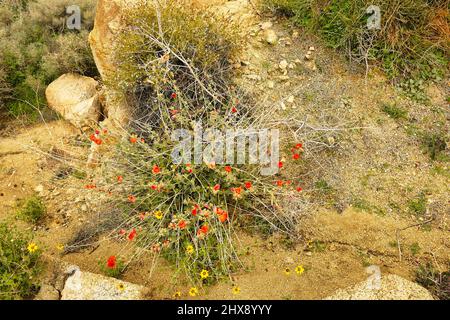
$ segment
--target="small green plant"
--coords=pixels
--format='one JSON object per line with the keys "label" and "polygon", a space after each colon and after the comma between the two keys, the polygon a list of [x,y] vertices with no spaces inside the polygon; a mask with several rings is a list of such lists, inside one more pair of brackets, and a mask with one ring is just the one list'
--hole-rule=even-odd
{"label": "small green plant", "polygon": [[20,208],[18,211],[18,217],[28,222],[34,223],[38,223],[44,216],[46,212],[46,208],[41,198],[37,196],[33,196],[24,200],[20,204]]}
{"label": "small green plant", "polygon": [[448,156],[446,153],[447,149],[447,144],[445,134],[441,132],[427,132],[422,134],[422,139],[421,137],[422,142],[428,153],[432,161],[439,160],[443,160],[445,161]]}
{"label": "small green plant", "polygon": [[31,242],[31,236],[20,232],[4,223],[0,225],[0,300],[11,300],[31,298],[38,291],[37,277],[41,271],[42,267],[39,262],[39,258],[41,253],[37,245]]}
{"label": "small green plant", "polygon": [[443,300],[450,300],[450,271],[440,272],[434,267],[432,263],[429,262],[424,264],[420,264],[416,272],[416,276],[415,281],[421,285],[426,288],[437,298]]}
{"label": "small green plant", "polygon": [[420,245],[416,242],[410,245],[410,251],[413,256],[415,256],[419,254],[421,250],[421,249]]}
{"label": "small green plant", "polygon": [[406,119],[408,114],[407,111],[399,107],[395,104],[389,104],[385,103],[384,105],[383,103],[381,110],[385,113],[392,118],[397,120],[400,119]]}
{"label": "small green plant", "polygon": [[315,184],[316,189],[318,189],[321,193],[326,194],[327,194],[331,193],[333,189],[332,188],[328,183],[327,181],[322,179],[322,180],[317,181]]}
{"label": "small green plant", "polygon": [[419,216],[423,216],[426,212],[427,208],[427,199],[425,193],[422,192],[415,198],[409,201],[408,205],[409,211],[415,215]]}

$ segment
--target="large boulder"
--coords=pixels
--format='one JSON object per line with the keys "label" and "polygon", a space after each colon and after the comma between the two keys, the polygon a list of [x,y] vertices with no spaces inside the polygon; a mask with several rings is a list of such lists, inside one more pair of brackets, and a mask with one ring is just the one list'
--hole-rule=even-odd
{"label": "large boulder", "polygon": [[331,296],[324,299],[325,300],[433,300],[432,296],[428,290],[415,283],[405,279],[396,275],[387,275],[381,277],[381,281],[378,286],[369,279],[354,286],[349,288],[339,290]]}
{"label": "large boulder", "polygon": [[67,120],[77,127],[83,129],[95,126],[99,120],[101,112],[101,108],[97,91],[98,82],[92,78],[70,73],[62,75],[48,86],[45,92],[48,106],[60,114]]}
{"label": "large boulder", "polygon": [[61,294],[61,300],[141,300],[145,298],[146,292],[145,287],[96,274],[81,271],[77,266],[70,266],[66,272],[70,274],[67,279]]}
{"label": "large boulder", "polygon": [[[89,36],[89,40],[94,59],[98,70],[102,78],[105,82],[114,78],[115,71],[118,63],[114,59],[114,42],[117,34],[123,27],[123,13],[125,8],[132,5],[138,0],[98,0],[97,5],[96,14],[94,23],[94,27]],[[125,96],[118,93],[112,93],[106,87],[103,93],[104,116],[110,119],[110,122],[120,127],[128,124],[131,114],[129,105]]]}

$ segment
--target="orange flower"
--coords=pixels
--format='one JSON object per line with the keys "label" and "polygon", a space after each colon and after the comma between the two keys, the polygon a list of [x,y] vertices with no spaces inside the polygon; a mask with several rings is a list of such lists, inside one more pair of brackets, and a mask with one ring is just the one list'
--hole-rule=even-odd
{"label": "orange flower", "polygon": [[118,176],[117,179],[118,183],[122,183],[123,181],[123,176]]}
{"label": "orange flower", "polygon": [[300,154],[296,153],[293,155],[293,159],[296,160],[300,159]]}
{"label": "orange flower", "polygon": [[225,168],[224,168],[227,173],[231,173],[232,171],[232,170],[231,166],[225,166]]}
{"label": "orange flower", "polygon": [[177,97],[177,92],[176,94],[175,92],[171,94],[171,99],[176,99]]}
{"label": "orange flower", "polygon": [[131,203],[135,203],[136,201],[136,197],[132,195],[129,195],[128,197],[128,201]]}
{"label": "orange flower", "polygon": [[281,160],[278,164],[278,166],[280,169],[283,168],[283,164],[284,165],[282,161]]}
{"label": "orange flower", "polygon": [[238,111],[236,107],[233,107],[231,110],[232,113],[237,113]]}
{"label": "orange flower", "polygon": [[225,211],[221,211],[221,214],[219,214],[219,218],[220,222],[224,223],[224,222],[228,220],[228,213]]}
{"label": "orange flower", "polygon": [[276,184],[278,187],[282,187],[284,183],[282,180],[278,180],[276,183]]}
{"label": "orange flower", "polygon": [[295,148],[296,149],[302,149],[303,147],[304,146],[300,143],[296,145]]}
{"label": "orange flower", "polygon": [[137,137],[136,136],[132,136],[131,138],[130,136],[130,143],[134,144],[137,143]]}
{"label": "orange flower", "polygon": [[213,192],[216,193],[219,191],[220,191],[221,187],[220,184],[216,184],[213,188]]}
{"label": "orange flower", "polygon": [[128,236],[128,238],[131,242],[136,236],[136,233],[137,235],[136,229],[133,229]]}
{"label": "orange flower", "polygon": [[302,192],[304,190],[300,187],[296,187],[298,188],[296,189],[298,192]]}
{"label": "orange flower", "polygon": [[114,269],[116,266],[117,265],[116,256],[110,256],[107,261],[107,268],[112,269]]}
{"label": "orange flower", "polygon": [[96,188],[96,185],[94,184],[89,184],[91,185],[86,185],[85,188],[89,190],[92,190]]}
{"label": "orange flower", "polygon": [[233,191],[233,195],[237,200],[237,198],[241,198],[243,189],[242,187],[239,187],[235,188],[231,188],[232,193]]}
{"label": "orange flower", "polygon": [[153,174],[159,174],[161,171],[161,169],[156,165],[154,165],[152,170]]}
{"label": "orange flower", "polygon": [[178,227],[182,230],[186,228],[187,224],[188,223],[184,220],[180,220],[178,224]]}
{"label": "orange flower", "polygon": [[246,182],[245,184],[245,188],[248,189],[248,190],[252,188],[252,183],[250,182]]}

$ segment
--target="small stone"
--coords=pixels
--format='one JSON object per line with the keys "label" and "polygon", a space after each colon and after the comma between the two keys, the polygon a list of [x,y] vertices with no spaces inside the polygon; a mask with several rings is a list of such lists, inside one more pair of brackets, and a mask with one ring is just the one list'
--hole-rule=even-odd
{"label": "small stone", "polygon": [[266,30],[272,28],[273,24],[271,21],[266,21],[268,22],[263,22],[261,25],[261,30]]}
{"label": "small stone", "polygon": [[286,70],[289,64],[288,63],[286,60],[282,60],[279,64],[279,68],[282,70]]}
{"label": "small stone", "polygon": [[284,102],[281,102],[280,105],[281,110],[286,110],[286,106]]}
{"label": "small stone", "polygon": [[33,190],[36,192],[40,194],[44,191],[44,189],[43,185],[39,185]]}
{"label": "small stone", "polygon": [[311,46],[312,47],[309,47],[308,51],[313,52],[315,51],[315,47]]}
{"label": "small stone", "polygon": [[299,37],[299,32],[297,31],[293,31],[292,36],[293,39],[295,39]]}
{"label": "small stone", "polygon": [[274,30],[270,29],[266,30],[265,30],[264,34],[264,38],[267,43],[272,45],[276,45],[278,42],[278,37]]}
{"label": "small stone", "polygon": [[275,82],[270,80],[270,81],[267,82],[267,87],[271,89],[273,89],[275,86]]}
{"label": "small stone", "polygon": [[311,61],[312,60],[312,56],[310,52],[308,52],[305,56],[305,60]]}
{"label": "small stone", "polygon": [[294,102],[295,98],[293,95],[292,95],[288,97],[286,101],[291,104]]}
{"label": "small stone", "polygon": [[88,210],[87,205],[83,204],[81,207],[81,210],[85,212]]}

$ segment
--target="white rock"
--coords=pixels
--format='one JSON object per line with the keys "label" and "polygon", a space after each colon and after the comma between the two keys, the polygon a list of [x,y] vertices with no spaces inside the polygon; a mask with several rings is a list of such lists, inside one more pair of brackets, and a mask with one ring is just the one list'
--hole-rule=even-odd
{"label": "white rock", "polygon": [[294,102],[295,98],[293,95],[292,95],[288,97],[286,101],[291,104]]}
{"label": "white rock", "polygon": [[275,82],[270,80],[267,82],[267,87],[271,89],[273,89],[275,86]]}
{"label": "white rock", "polygon": [[432,296],[428,290],[415,283],[395,275],[382,276],[378,281],[372,276],[365,281],[348,288],[339,290],[334,294],[324,299],[325,300],[433,300]]}
{"label": "white rock", "polygon": [[66,281],[64,288],[62,292],[61,300],[141,300],[144,293],[145,288],[138,285],[129,283],[100,275],[87,272],[82,272],[77,266],[72,266],[68,273],[70,274]]}

